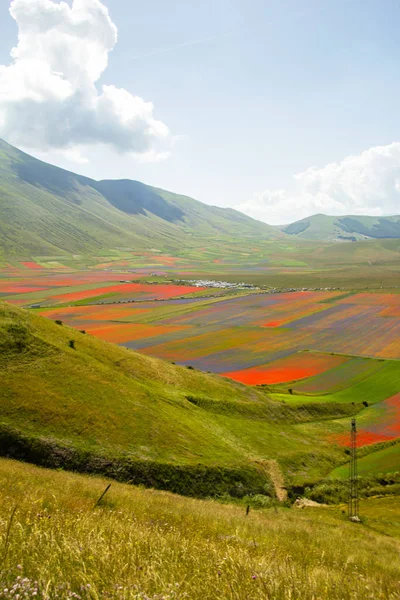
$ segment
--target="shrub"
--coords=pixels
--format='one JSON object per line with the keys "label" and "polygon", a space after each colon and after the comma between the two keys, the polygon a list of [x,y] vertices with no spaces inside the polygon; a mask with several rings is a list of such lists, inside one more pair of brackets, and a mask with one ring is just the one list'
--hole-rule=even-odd
{"label": "shrub", "polygon": [[76,349],[75,346],[75,340],[69,340],[68,344],[70,348],[75,349]]}
{"label": "shrub", "polygon": [[269,508],[277,504],[277,501],[270,496],[262,494],[256,494],[252,496],[245,496],[242,498],[242,502],[253,508]]}
{"label": "shrub", "polygon": [[[305,496],[310,499],[320,503],[337,504],[348,502],[349,492],[349,482],[346,480],[336,480],[331,479],[324,480],[311,487],[305,488]],[[396,473],[380,474],[367,477],[359,477],[358,482],[360,497],[369,497],[379,495],[398,495],[400,491],[400,473]]]}
{"label": "shrub", "polygon": [[57,319],[56,321],[55,319],[55,323],[58,325],[63,325],[63,324],[62,320]]}
{"label": "shrub", "polygon": [[191,403],[197,406],[199,404],[198,399],[197,399],[192,396],[186,396],[186,399]]}
{"label": "shrub", "polygon": [[13,348],[20,352],[24,350],[27,344],[28,338],[28,329],[24,325],[17,323],[10,323],[6,328],[6,332],[8,339],[8,344],[9,349]]}
{"label": "shrub", "polygon": [[186,465],[137,459],[128,455],[105,455],[88,450],[61,443],[54,439],[29,436],[0,423],[0,455],[50,468],[102,475],[119,481],[173,492],[181,495],[206,498],[228,495],[232,498],[241,498],[245,496],[264,495],[269,487],[266,475],[254,467],[241,465],[237,467],[212,466],[200,464],[196,465]]}

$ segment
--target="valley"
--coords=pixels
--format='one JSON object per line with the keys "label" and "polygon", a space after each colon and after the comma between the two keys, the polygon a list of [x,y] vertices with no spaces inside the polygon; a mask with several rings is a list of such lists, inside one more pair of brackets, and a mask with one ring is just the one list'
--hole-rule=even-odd
{"label": "valley", "polygon": [[[212,207],[134,182],[95,182],[45,164],[3,144],[2,182],[0,280],[0,483],[0,535],[5,547],[3,577],[10,589],[42,598],[169,600],[212,598],[396,598],[400,472],[400,238],[381,238],[339,243],[302,239],[228,210]],[[356,416],[362,527],[347,522],[350,422]],[[111,482],[111,488],[98,505],[96,500]],[[128,556],[120,544],[137,548]],[[385,554],[385,561],[375,553],[376,546]],[[207,593],[198,583],[207,580]],[[111,555],[113,568],[104,566]],[[299,539],[294,553],[293,535]]]}
{"label": "valley", "polygon": [[223,1],[9,0],[0,6],[0,600],[400,600],[400,143],[398,133],[399,2]]}
{"label": "valley", "polygon": [[[54,332],[74,340],[72,354],[79,353],[80,347],[97,339],[121,346],[119,352],[139,351],[140,356],[163,360],[186,369],[186,374],[214,374],[226,387],[229,381],[250,385],[261,404],[247,405],[242,410],[262,422],[270,418],[261,405],[266,401],[282,412],[281,420],[299,422],[290,433],[268,434],[269,448],[264,434],[260,439],[257,422],[238,416],[228,386],[217,404],[214,392],[187,389],[186,397],[192,397],[193,417],[200,407],[207,418],[217,422],[212,427],[229,426],[221,448],[193,453],[208,464],[235,464],[238,449],[257,460],[278,459],[287,484],[305,485],[327,476],[346,459],[344,451],[348,443],[348,419],[351,414],[358,414],[360,447],[366,445],[377,450],[369,475],[393,471],[393,460],[387,462],[386,454],[397,456],[400,446],[394,446],[382,454],[381,443],[390,443],[398,437],[400,374],[400,292],[396,289],[345,289],[338,286],[331,289],[277,289],[264,284],[253,289],[197,285],[192,272],[181,266],[182,258],[158,253],[151,256],[125,252],[125,258],[73,268],[70,260],[47,258],[19,262],[13,259],[0,270],[0,296],[8,305],[25,308],[39,324],[44,316],[60,325]],[[163,460],[185,463],[191,454],[190,444],[184,452],[175,448],[160,452],[158,434],[152,433],[154,446],[145,452],[132,450],[134,456],[147,459],[164,456]],[[323,450],[307,467],[307,444],[317,440]],[[312,437],[301,447],[296,429]],[[227,266],[226,280],[235,275]],[[18,320],[24,313],[11,313]],[[209,277],[217,275],[208,267]],[[293,464],[302,465],[300,470],[293,469]],[[134,353],[131,360],[138,360],[139,355]],[[293,440],[283,443],[282,436]],[[116,451],[110,444],[107,452]],[[220,269],[221,259],[214,264]],[[210,383],[199,386],[206,390]],[[152,381],[151,394],[156,392]],[[193,423],[193,432],[200,427]]]}

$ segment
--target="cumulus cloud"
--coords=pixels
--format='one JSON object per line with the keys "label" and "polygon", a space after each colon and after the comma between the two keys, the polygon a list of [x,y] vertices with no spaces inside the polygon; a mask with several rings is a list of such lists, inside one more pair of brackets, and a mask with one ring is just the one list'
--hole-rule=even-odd
{"label": "cumulus cloud", "polygon": [[252,216],[272,224],[285,224],[318,213],[333,215],[351,214],[356,215],[364,214],[378,216],[400,214],[400,142],[395,142],[389,145],[373,147],[357,155],[345,157],[341,162],[331,163],[322,168],[313,167],[294,175],[291,190],[268,190],[241,205],[238,209]]}
{"label": "cumulus cloud", "polygon": [[163,146],[169,139],[169,131],[167,126],[153,117],[154,108],[152,103],[112,85],[103,85],[100,90],[96,87],[96,83],[107,67],[109,53],[117,43],[117,29],[110,17],[106,6],[99,0],[73,0],[71,6],[66,2],[58,2],[51,0],[11,0],[10,13],[18,25],[18,45],[11,50],[12,63],[8,66],[0,65],[0,136],[18,145],[43,151],[62,150],[82,161],[82,148],[98,143],[107,144],[122,152],[130,152],[137,156],[144,155],[146,160],[165,158],[167,154]]}

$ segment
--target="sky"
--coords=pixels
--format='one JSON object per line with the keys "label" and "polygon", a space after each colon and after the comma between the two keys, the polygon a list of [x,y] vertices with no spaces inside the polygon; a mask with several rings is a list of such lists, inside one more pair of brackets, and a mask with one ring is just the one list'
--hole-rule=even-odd
{"label": "sky", "polygon": [[400,214],[400,127],[399,116],[400,2],[394,0],[139,0],[4,0],[0,5],[0,138],[48,162],[97,179],[130,178],[190,196],[208,204],[235,208],[270,224],[285,224],[316,213],[385,215]]}

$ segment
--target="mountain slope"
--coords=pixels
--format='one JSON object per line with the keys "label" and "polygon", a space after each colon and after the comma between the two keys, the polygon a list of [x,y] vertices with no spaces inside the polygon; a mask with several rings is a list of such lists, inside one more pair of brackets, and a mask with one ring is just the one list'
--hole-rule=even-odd
{"label": "mountain slope", "polygon": [[106,473],[114,476],[128,472],[130,480],[142,473],[139,482],[150,484],[143,476],[144,464],[151,471],[151,485],[185,493],[185,476],[197,473],[196,493],[212,493],[205,482],[210,477],[227,488],[237,476],[245,486],[249,481],[258,486],[261,480],[268,479],[269,460],[277,459],[284,470],[296,473],[298,463],[304,476],[311,478],[326,473],[345,460],[345,454],[326,439],[327,419],[351,414],[359,408],[344,404],[291,406],[270,399],[263,390],[241,385],[219,376],[181,367],[116,346],[4,303],[0,303],[0,453],[47,465]]}
{"label": "mountain slope", "polygon": [[106,248],[125,247],[142,249],[156,246],[168,250],[190,245],[210,237],[256,237],[260,239],[275,239],[283,234],[268,226],[233,210],[209,206],[190,198],[157,189],[136,181],[127,180],[113,181],[95,181],[37,160],[0,140],[0,253],[7,255],[51,255],[63,253],[90,253]]}
{"label": "mountain slope", "polygon": [[306,240],[317,241],[355,241],[371,239],[394,238],[400,238],[400,216],[384,217],[360,216],[342,216],[338,217],[320,214],[317,214],[303,219],[281,228],[283,232],[289,235]]}

